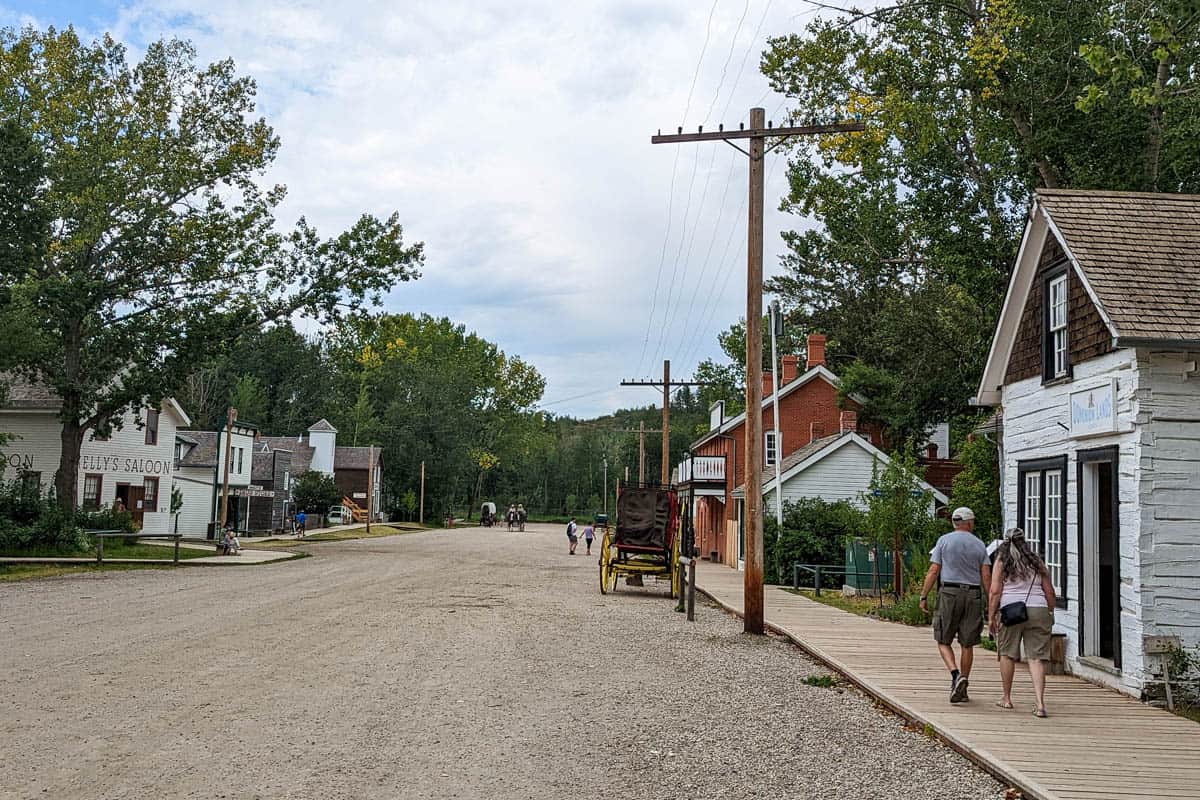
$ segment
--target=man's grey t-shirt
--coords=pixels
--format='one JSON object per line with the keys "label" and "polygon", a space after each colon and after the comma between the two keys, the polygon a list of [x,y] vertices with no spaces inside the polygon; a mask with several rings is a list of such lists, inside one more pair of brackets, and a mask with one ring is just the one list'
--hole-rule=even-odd
{"label": "man's grey t-shirt", "polygon": [[931,552],[931,562],[941,565],[940,578],[942,582],[980,585],[980,566],[990,563],[986,547],[982,541],[973,534],[967,531],[955,530],[940,537]]}

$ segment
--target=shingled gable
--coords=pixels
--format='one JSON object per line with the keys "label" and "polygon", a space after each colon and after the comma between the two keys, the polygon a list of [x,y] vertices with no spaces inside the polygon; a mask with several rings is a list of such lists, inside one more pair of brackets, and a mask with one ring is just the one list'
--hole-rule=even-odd
{"label": "shingled gable", "polygon": [[982,405],[999,404],[1001,387],[1022,372],[1009,376],[1010,360],[1033,292],[1047,241],[1060,247],[1071,266],[1070,282],[1081,287],[1109,335],[1109,349],[1142,345],[1194,346],[1200,344],[1200,196],[1188,195],[1060,190],[1042,190],[1035,196],[975,402]]}

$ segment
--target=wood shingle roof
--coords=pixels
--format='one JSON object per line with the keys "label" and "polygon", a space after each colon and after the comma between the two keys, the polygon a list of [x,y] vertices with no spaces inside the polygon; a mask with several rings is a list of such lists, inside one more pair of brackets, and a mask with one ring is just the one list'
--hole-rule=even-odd
{"label": "wood shingle roof", "polygon": [[1056,190],[1038,190],[1037,199],[1080,270],[1118,339],[1151,342],[1200,342],[1200,195]]}

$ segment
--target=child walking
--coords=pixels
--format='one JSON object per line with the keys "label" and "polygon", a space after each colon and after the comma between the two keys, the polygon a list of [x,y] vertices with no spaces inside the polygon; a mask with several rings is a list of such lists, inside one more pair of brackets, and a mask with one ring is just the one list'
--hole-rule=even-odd
{"label": "child walking", "polygon": [[583,535],[586,547],[586,554],[590,555],[591,546],[595,535],[593,525],[590,523],[584,528]]}

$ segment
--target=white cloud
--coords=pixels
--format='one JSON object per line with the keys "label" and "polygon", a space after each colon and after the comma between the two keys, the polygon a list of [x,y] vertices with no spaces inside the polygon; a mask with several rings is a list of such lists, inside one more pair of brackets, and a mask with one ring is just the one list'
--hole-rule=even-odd
{"label": "white cloud", "polygon": [[[350,224],[361,213],[399,213],[409,238],[426,242],[427,264],[421,281],[400,285],[388,298],[389,308],[449,316],[535,364],[548,377],[547,401],[612,386],[614,391],[555,406],[558,412],[592,414],[651,400],[615,388],[638,368],[663,246],[674,147],[649,145],[650,134],[678,126],[705,35],[710,3],[693,0],[562,2],[558,0],[399,2],[255,0],[140,0],[118,10],[110,30],[136,48],[162,35],[193,39],[204,61],[230,56],[260,84],[260,108],[282,137],[282,152],[267,179],[290,187],[281,218],[306,217],[328,235]],[[701,356],[717,353],[715,333],[737,319],[744,306],[744,212],[737,213],[747,184],[744,160],[730,161],[732,150],[717,143],[682,146],[678,163],[673,219],[652,333],[641,370],[694,349]],[[709,121],[735,125],[757,101],[771,114],[781,103],[755,69],[766,37],[796,29],[785,4],[751,0],[744,24],[733,39],[744,2],[719,1],[686,124],[696,125],[714,101],[719,115],[736,80],[730,119]],[[798,224],[773,211],[784,186],[782,169],[768,170],[767,269],[773,270],[780,249],[777,231]],[[699,309],[722,284],[710,325],[698,329]],[[658,348],[668,295],[674,299],[674,323]],[[693,171],[697,172],[687,228],[681,222]],[[695,288],[710,241],[715,243],[703,284]],[[667,292],[684,230],[676,287]],[[771,8],[757,42],[751,35],[769,4]],[[700,208],[700,191],[712,163],[707,199]],[[727,57],[731,63],[720,95],[716,94]],[[737,73],[747,46],[751,48],[744,73]]]}

